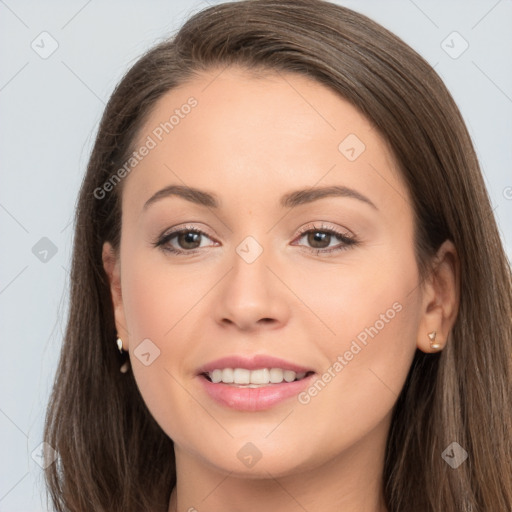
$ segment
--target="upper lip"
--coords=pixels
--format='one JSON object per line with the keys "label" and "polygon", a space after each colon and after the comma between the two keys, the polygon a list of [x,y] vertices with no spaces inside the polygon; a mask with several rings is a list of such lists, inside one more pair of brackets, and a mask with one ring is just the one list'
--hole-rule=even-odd
{"label": "upper lip", "polygon": [[198,369],[198,375],[205,373],[211,372],[216,369],[235,368],[244,368],[249,370],[253,370],[267,368],[277,368],[294,371],[297,373],[314,371],[312,369],[301,365],[290,362],[280,358],[261,354],[249,356],[235,355],[225,357],[206,363]]}

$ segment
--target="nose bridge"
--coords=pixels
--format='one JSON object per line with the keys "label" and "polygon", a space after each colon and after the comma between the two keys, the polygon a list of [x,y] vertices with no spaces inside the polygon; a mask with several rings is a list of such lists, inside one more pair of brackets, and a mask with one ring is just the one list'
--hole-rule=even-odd
{"label": "nose bridge", "polygon": [[260,308],[264,304],[268,304],[274,294],[271,292],[272,284],[269,279],[271,274],[266,266],[270,263],[271,254],[267,236],[264,241],[262,235],[247,235],[235,248],[235,254],[233,260],[233,271],[230,280],[230,284],[235,287],[230,291],[239,297],[240,304],[246,303],[246,307],[252,306]]}
{"label": "nose bridge", "polygon": [[287,308],[283,290],[279,291],[279,283],[267,266],[272,266],[271,262],[272,258],[270,247],[269,237],[262,234],[256,235],[252,234],[245,237],[235,248],[235,252],[233,256],[231,272],[228,273],[216,306],[217,316],[218,321],[236,324],[241,328],[247,329],[255,326],[260,321],[267,323],[272,319],[272,323],[281,322],[285,319]]}

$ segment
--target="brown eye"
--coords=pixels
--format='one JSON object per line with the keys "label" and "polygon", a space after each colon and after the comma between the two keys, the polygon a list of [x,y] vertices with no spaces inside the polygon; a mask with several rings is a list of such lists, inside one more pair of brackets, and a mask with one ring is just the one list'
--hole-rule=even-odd
{"label": "brown eye", "polygon": [[156,247],[160,247],[162,250],[176,254],[193,254],[199,249],[203,248],[207,244],[202,244],[203,240],[211,239],[206,233],[196,228],[185,228],[176,230],[164,235],[157,241],[153,245]]}
{"label": "brown eye", "polygon": [[326,232],[318,231],[310,231],[307,235],[307,239],[309,244],[314,248],[321,249],[326,248],[329,246],[331,239],[331,234]]}
{"label": "brown eye", "polygon": [[[338,231],[333,228],[328,228],[323,226],[319,227],[313,227],[314,228],[301,230],[301,235],[298,240],[300,241],[305,239],[306,248],[318,254],[335,253],[346,249],[359,243],[354,235],[350,235]],[[301,242],[299,245],[303,245]],[[334,244],[333,242],[338,242]]]}
{"label": "brown eye", "polygon": [[182,231],[177,234],[176,238],[180,249],[194,249],[200,247],[201,237],[202,236],[200,233],[191,231]]}

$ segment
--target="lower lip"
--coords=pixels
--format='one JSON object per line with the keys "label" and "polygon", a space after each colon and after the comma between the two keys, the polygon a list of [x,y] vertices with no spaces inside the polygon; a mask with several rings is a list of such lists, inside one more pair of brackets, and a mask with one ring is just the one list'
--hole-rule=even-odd
{"label": "lower lip", "polygon": [[298,381],[294,381],[289,383],[285,382],[254,388],[236,387],[232,385],[220,383],[213,383],[201,374],[199,377],[206,392],[211,398],[220,404],[236,410],[245,411],[259,411],[267,409],[289,398],[297,395],[310,385],[311,381],[315,374],[313,374]]}

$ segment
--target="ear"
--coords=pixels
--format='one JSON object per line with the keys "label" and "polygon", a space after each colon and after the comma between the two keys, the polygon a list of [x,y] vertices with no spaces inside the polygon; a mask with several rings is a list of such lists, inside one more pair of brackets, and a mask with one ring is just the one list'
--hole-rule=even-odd
{"label": "ear", "polygon": [[[423,294],[421,315],[417,337],[417,348],[427,353],[440,351],[445,346],[456,319],[459,307],[459,286],[460,280],[458,255],[454,245],[450,240],[446,240],[439,249],[434,259],[431,272],[423,285]],[[429,336],[435,330],[435,343],[439,344],[440,348],[432,348]]]}
{"label": "ear", "polygon": [[128,334],[124,312],[122,297],[120,274],[120,258],[118,254],[109,242],[105,242],[102,251],[102,257],[103,265],[109,281],[116,326],[118,336],[123,342],[123,350],[128,351]]}

